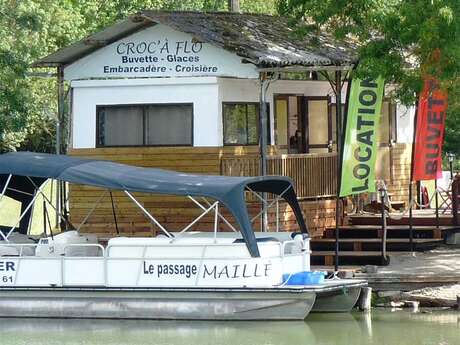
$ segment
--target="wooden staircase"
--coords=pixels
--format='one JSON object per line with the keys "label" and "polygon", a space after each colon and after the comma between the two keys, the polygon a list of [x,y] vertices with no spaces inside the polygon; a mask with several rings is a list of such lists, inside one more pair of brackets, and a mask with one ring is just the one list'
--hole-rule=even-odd
{"label": "wooden staircase", "polygon": [[[354,224],[339,227],[339,265],[379,265],[386,264],[389,262],[382,259],[382,236],[383,232],[380,224],[376,222],[373,224],[363,224],[359,221],[359,225]],[[437,228],[436,225],[417,225],[413,227],[413,243],[414,251],[423,251],[432,249],[444,242],[445,233],[449,231],[457,231],[458,227],[447,225]],[[311,241],[311,247],[312,251],[311,260],[311,265],[333,266],[335,261],[335,228],[328,228],[324,233],[322,238],[313,238]],[[387,254],[396,255],[399,253],[406,253],[411,251],[409,235],[409,225],[405,224],[399,225],[387,225],[387,233],[386,248]]]}

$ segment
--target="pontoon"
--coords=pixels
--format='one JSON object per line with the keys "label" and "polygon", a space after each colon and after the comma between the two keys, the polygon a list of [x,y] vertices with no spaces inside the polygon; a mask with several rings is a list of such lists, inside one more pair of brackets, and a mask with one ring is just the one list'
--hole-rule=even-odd
{"label": "pontoon", "polygon": [[[280,320],[304,319],[314,307],[319,311],[344,311],[352,308],[365,281],[332,279],[318,284],[289,285],[290,278],[310,271],[310,252],[308,231],[290,179],[282,176],[237,177],[194,175],[155,169],[135,167],[107,161],[90,160],[61,155],[20,152],[0,155],[0,183],[1,197],[6,196],[26,201],[17,225],[0,232],[0,317],[131,318],[146,319]],[[81,224],[54,235],[49,228],[41,238],[35,239],[15,231],[40,195],[52,205],[44,190],[45,186],[50,180],[102,188],[103,193]],[[154,237],[114,237],[103,246],[95,235],[79,233],[81,228],[107,192],[122,191],[162,233]],[[269,194],[288,202],[294,213],[299,227],[297,232],[254,232],[245,201],[245,193]],[[135,193],[146,193],[187,197],[201,209],[201,215],[180,231],[169,231],[135,198]],[[207,214],[213,215],[214,227],[212,232],[189,232]],[[220,223],[226,224],[233,232],[218,232]],[[68,218],[56,207],[57,216],[69,224]],[[231,215],[234,222],[228,220],[221,211],[224,206]]]}

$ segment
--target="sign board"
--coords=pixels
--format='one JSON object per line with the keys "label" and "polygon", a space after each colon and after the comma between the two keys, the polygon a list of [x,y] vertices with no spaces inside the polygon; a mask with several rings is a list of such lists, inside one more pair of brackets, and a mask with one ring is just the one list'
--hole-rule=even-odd
{"label": "sign board", "polygon": [[107,260],[107,286],[141,286],[146,287],[150,286],[163,287],[203,287],[208,286],[218,287],[241,286],[262,287],[280,285],[283,273],[303,271],[303,260],[300,254],[286,272],[283,269],[283,262],[281,257],[273,258],[254,258],[208,259],[204,258],[182,259],[167,258],[163,259],[150,258],[142,259],[116,258]]}
{"label": "sign board", "polygon": [[382,78],[372,79],[362,79],[354,78],[352,81],[348,103],[342,164],[342,173],[340,191],[340,197],[344,196],[366,192],[375,192],[375,165],[377,153],[377,131],[378,129],[384,90],[384,81]]}
{"label": "sign board", "polygon": [[158,24],[126,37],[98,50],[66,67],[64,71],[65,79],[70,80],[93,78],[171,77],[204,76],[224,76],[244,78],[257,78],[258,74],[254,65],[242,62],[242,58],[225,50],[200,41],[188,34],[182,33],[164,25]]}
{"label": "sign board", "polygon": [[439,88],[438,82],[432,78],[427,78],[424,83],[424,87],[419,99],[415,132],[415,136],[413,170],[413,181],[428,180],[436,179],[442,177],[442,157],[441,157],[444,134],[445,121],[447,106],[447,94]]}
{"label": "sign board", "polygon": [[236,259],[231,262],[219,260],[207,260],[203,261],[197,260],[191,260],[186,262],[178,260],[146,260],[142,262],[142,271],[139,280],[139,285],[154,286],[172,286],[176,285],[187,286],[242,286],[247,285],[251,286],[255,285],[264,286],[272,284],[279,284],[282,272],[278,262],[274,262],[270,259],[263,259],[241,260]]}
{"label": "sign board", "polygon": [[11,286],[15,284],[16,279],[16,275],[18,268],[18,264],[17,260],[9,260],[11,259],[6,260],[2,259],[1,261],[0,259],[0,286]]}

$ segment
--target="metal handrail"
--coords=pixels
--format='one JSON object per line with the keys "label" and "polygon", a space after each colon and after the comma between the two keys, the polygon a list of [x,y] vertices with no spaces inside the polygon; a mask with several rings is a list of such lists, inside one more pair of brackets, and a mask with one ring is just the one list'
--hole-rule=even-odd
{"label": "metal handrail", "polygon": [[[36,258],[45,259],[50,257],[40,257],[33,255],[32,256],[28,255],[22,255],[23,248],[26,247],[32,247],[36,248],[39,246],[43,246],[42,244],[36,243],[29,243],[31,244],[23,243],[0,243],[0,247],[20,247],[20,252],[18,257]],[[102,253],[102,255],[96,257],[105,257],[105,249],[102,245],[98,244],[68,244],[64,246],[64,252],[65,254],[67,248],[70,247],[96,247],[100,249]],[[81,258],[81,256],[65,256],[68,258]],[[94,257],[93,255],[89,258]],[[57,257],[61,257],[59,256],[54,256]]]}
{"label": "metal handrail", "polygon": [[381,210],[382,232],[381,247],[382,245],[381,251],[381,255],[382,265],[385,265],[387,261],[387,254],[386,250],[387,242],[387,223],[386,219],[387,213],[385,209],[385,200],[388,196],[388,194],[386,188],[381,188],[379,189],[381,201]]}
{"label": "metal handrail", "polygon": [[[210,243],[205,245],[196,243],[181,244],[173,243],[164,243],[160,244],[115,244],[109,245],[105,248],[100,244],[68,244],[64,246],[64,254],[69,247],[97,247],[101,252],[103,254],[95,257],[111,258],[110,253],[111,248],[137,248],[142,249],[167,247],[179,247],[183,248],[190,247],[202,247],[206,249],[209,247],[233,247],[235,246],[242,247],[247,245],[244,243]],[[8,243],[0,244],[3,247],[18,247],[21,249],[19,257],[23,257],[22,252],[23,247],[32,247],[36,248],[42,244],[35,243],[31,244]],[[285,254],[285,246],[296,243],[295,239],[288,241],[274,243],[279,247],[279,256],[282,257],[292,254]],[[177,257],[175,258],[167,258],[170,259],[195,259],[191,257]],[[141,257],[127,257],[127,259],[144,259],[145,256]],[[81,258],[81,256],[69,256],[63,255],[67,258]],[[48,257],[27,256],[29,258],[50,258]],[[269,257],[279,257],[274,255]],[[221,259],[217,257],[211,259]],[[248,257],[238,257],[243,259]],[[124,257],[116,257],[118,259]],[[264,243],[260,244],[264,246]],[[90,256],[91,258],[96,256]]]}
{"label": "metal handrail", "polygon": [[[109,245],[105,248],[101,244],[91,243],[84,243],[80,244],[68,244],[64,246],[64,254],[69,247],[95,247],[99,249],[102,254],[97,256],[98,257],[110,258],[110,252],[111,248],[138,248],[140,249],[157,248],[165,247],[165,245],[169,247],[179,247],[183,248],[192,247],[203,247],[207,249],[209,247],[233,247],[235,246],[242,247],[247,245],[244,243],[209,243],[204,245],[198,243],[176,244],[178,243],[147,244],[113,244]],[[21,248],[19,257],[24,257],[21,250],[25,247],[31,247],[36,248],[42,244],[36,243],[6,243],[4,244],[0,244],[1,247],[6,247]],[[279,255],[282,257],[291,254],[286,254],[285,251],[286,246],[292,244],[296,243],[295,239],[290,241],[286,241],[274,243],[279,247]],[[80,256],[64,256],[68,258],[80,258]],[[36,256],[25,255],[25,257],[31,258]],[[258,243],[261,245],[266,245],[266,243]],[[142,259],[145,257],[138,257],[137,259]],[[49,258],[40,256],[39,258]],[[270,257],[279,257],[277,256],[267,256]],[[129,259],[133,259],[131,256]]]}
{"label": "metal handrail", "polygon": [[[136,248],[140,249],[153,248],[162,248],[166,246],[171,247],[179,247],[183,248],[190,247],[195,247],[208,249],[210,247],[232,247],[236,246],[241,247],[246,247],[246,243],[220,243],[198,244],[193,243],[185,244],[181,244],[166,242],[161,244],[114,244],[106,246],[106,258],[112,258],[110,255],[110,250],[113,248]],[[280,248],[280,257],[284,257],[284,248],[283,244],[287,242],[291,243],[292,241],[287,241],[282,243],[280,242],[276,243]],[[175,257],[173,258],[167,258],[170,259],[196,259],[189,257]],[[125,259],[143,259],[141,258],[127,257]],[[235,258],[243,258],[247,259],[249,257],[232,257]],[[217,257],[212,259],[222,259]],[[279,257],[277,256],[268,256],[271,257]],[[123,257],[117,257],[120,258],[125,258]],[[228,259],[229,257],[223,258]],[[199,259],[199,257],[196,258]]]}
{"label": "metal handrail", "polygon": [[[242,247],[245,246],[245,243],[210,243],[205,245],[201,244],[196,244],[192,243],[188,244],[178,244],[174,243],[172,244],[168,242],[163,244],[148,244],[144,245],[140,244],[122,244],[108,245],[106,248],[106,259],[123,259],[134,260],[145,259],[145,256],[141,257],[111,257],[110,252],[111,248],[136,248],[144,250],[148,248],[160,248],[165,247],[165,245],[169,246],[186,248],[187,247],[203,247],[205,253],[208,248],[215,247],[227,247],[238,246]],[[276,258],[281,257],[303,255],[310,254],[311,250],[307,252],[303,250],[299,253],[293,254],[285,254],[285,247],[290,244],[294,244],[297,242],[294,240],[275,243],[279,246],[279,255],[274,255],[263,257],[266,258]],[[232,257],[206,257],[206,259],[218,260],[241,259],[247,259],[251,257],[236,256]],[[183,257],[176,257],[168,258],[168,260],[202,259],[205,257],[189,257],[185,256]],[[149,259],[156,259],[152,258],[146,257]]]}
{"label": "metal handrail", "polygon": [[[151,244],[143,245],[129,244],[109,245],[105,248],[99,244],[68,244],[64,246],[64,255],[43,257],[31,256],[24,256],[22,252],[23,247],[37,247],[41,245],[37,243],[31,244],[6,243],[2,246],[21,247],[20,255],[16,258],[22,260],[54,260],[60,262],[60,284],[64,286],[65,278],[65,262],[68,261],[70,262],[78,260],[99,260],[103,265],[103,280],[105,285],[108,286],[108,278],[107,274],[108,270],[107,264],[111,261],[128,260],[135,260],[156,259],[145,257],[145,253],[148,248],[155,248],[167,246],[180,247],[202,247],[201,256],[197,257],[180,257],[166,258],[169,260],[199,260],[201,269],[204,260],[212,260],[223,261],[221,260],[251,259],[251,257],[244,257],[240,256],[230,257],[206,257],[205,254],[208,248],[239,246],[245,246],[245,243],[223,243],[225,244],[213,243],[204,245],[202,244],[170,244],[166,243],[160,244]],[[99,249],[102,255],[94,256],[65,256],[66,249],[72,247],[95,247]],[[142,257],[110,257],[110,248],[141,248],[144,251]],[[286,246],[298,242],[294,240],[275,243],[279,248],[279,255],[273,255],[265,257],[271,259],[276,258],[281,259],[285,257],[298,256],[304,256],[311,253],[304,250],[298,253],[290,254],[285,253]],[[12,258],[16,259],[15,255]],[[197,284],[198,280],[194,283]]]}
{"label": "metal handrail", "polygon": [[[105,248],[100,244],[68,244],[64,246],[64,255],[67,257],[65,254],[66,253],[66,249],[70,247],[96,247],[100,249],[102,254],[101,257],[105,257]],[[70,258],[79,257],[81,256],[68,256]],[[100,255],[96,256],[99,257],[99,256]],[[89,256],[92,257],[94,256]]]}

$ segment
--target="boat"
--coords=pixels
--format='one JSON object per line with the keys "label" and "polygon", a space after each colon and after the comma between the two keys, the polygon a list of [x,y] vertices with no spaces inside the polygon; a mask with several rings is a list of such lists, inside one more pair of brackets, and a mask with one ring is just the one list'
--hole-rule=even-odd
{"label": "boat", "polygon": [[[326,280],[322,282],[300,281],[294,277],[311,277],[309,237],[307,228],[290,178],[281,176],[235,177],[198,175],[130,166],[113,162],[31,152],[15,152],[0,155],[0,197],[9,196],[27,201],[17,225],[0,233],[0,317],[94,318],[142,319],[245,320],[303,320],[316,306],[331,311],[344,309],[340,297],[347,291],[357,291],[367,283],[362,280]],[[72,225],[65,214],[56,209],[57,214],[68,227],[66,231],[55,233],[45,227],[44,236],[31,243],[31,236],[26,242],[14,234],[40,194],[53,207],[43,190],[50,180],[101,188],[103,192],[79,226]],[[131,200],[154,226],[161,230],[161,234],[154,237],[113,237],[103,245],[95,235],[80,233],[81,227],[89,218],[104,196],[113,191],[121,191]],[[297,232],[254,232],[244,196],[248,193],[271,193],[277,200],[281,198],[292,208],[299,228]],[[185,196],[201,209],[201,214],[179,232],[168,231],[135,197],[135,193]],[[207,213],[214,216],[213,231],[190,231]],[[233,232],[219,232],[219,222],[225,223]],[[223,207],[232,215],[234,222],[228,221],[221,211]]]}

